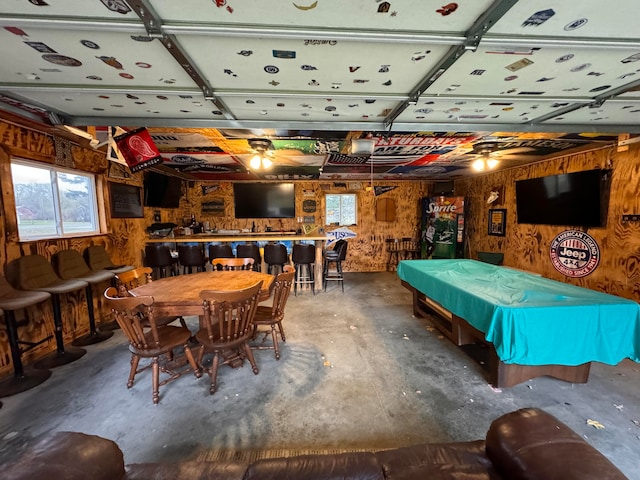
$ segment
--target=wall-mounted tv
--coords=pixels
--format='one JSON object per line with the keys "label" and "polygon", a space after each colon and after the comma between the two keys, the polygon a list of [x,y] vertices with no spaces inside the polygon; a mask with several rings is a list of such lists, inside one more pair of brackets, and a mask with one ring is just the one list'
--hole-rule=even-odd
{"label": "wall-mounted tv", "polygon": [[167,208],[178,208],[182,192],[182,180],[179,178],[165,175],[155,172],[145,172],[144,179],[144,206],[148,207]]}
{"label": "wall-mounted tv", "polygon": [[293,183],[233,183],[234,195],[235,218],[295,218],[295,191]]}
{"label": "wall-mounted tv", "polygon": [[517,219],[518,223],[592,227],[604,226],[606,222],[609,189],[608,185],[609,171],[598,169],[516,181],[516,197]]}

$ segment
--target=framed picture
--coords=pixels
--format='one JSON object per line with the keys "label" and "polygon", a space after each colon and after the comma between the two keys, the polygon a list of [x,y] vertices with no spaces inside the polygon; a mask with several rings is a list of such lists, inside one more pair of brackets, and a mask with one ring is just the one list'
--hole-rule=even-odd
{"label": "framed picture", "polygon": [[506,209],[489,209],[488,228],[488,234],[496,236],[505,236],[506,220]]}
{"label": "framed picture", "polygon": [[143,218],[142,191],[141,187],[112,182],[109,182],[110,204],[111,218]]}

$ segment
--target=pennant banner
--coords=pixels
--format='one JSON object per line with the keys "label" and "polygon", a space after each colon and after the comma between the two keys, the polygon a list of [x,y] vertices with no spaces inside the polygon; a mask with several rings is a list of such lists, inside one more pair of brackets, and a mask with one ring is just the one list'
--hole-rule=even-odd
{"label": "pennant banner", "polygon": [[146,128],[140,128],[114,137],[117,147],[130,169],[134,173],[158,164],[162,163],[163,159],[153,141]]}
{"label": "pennant banner", "polygon": [[391,191],[397,188],[396,186],[374,186],[374,196],[378,196],[389,191]]}

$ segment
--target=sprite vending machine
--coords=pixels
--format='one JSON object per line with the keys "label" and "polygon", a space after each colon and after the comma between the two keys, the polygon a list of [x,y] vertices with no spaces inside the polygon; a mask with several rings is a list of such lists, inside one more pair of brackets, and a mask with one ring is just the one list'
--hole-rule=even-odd
{"label": "sprite vending machine", "polygon": [[432,258],[462,258],[464,254],[464,197],[456,196],[457,197],[436,196],[423,198],[421,202],[421,258],[425,259]]}

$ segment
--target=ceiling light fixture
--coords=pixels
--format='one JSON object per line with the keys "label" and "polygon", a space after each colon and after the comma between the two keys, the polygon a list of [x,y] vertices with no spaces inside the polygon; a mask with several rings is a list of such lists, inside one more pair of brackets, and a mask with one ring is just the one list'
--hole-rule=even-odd
{"label": "ceiling light fixture", "polygon": [[375,139],[353,139],[351,142],[351,155],[372,155],[374,151],[375,147]]}
{"label": "ceiling light fixture", "polygon": [[266,152],[272,149],[273,146],[270,140],[266,139],[248,139],[247,141],[251,147],[257,152],[250,160],[249,165],[254,170],[265,169],[269,169],[273,164],[272,160],[268,157]]}
{"label": "ceiling light fixture", "polygon": [[472,163],[472,168],[476,171],[480,171],[478,172],[494,169],[498,165],[499,161],[492,158],[485,157],[487,158],[480,158],[476,160]]}

